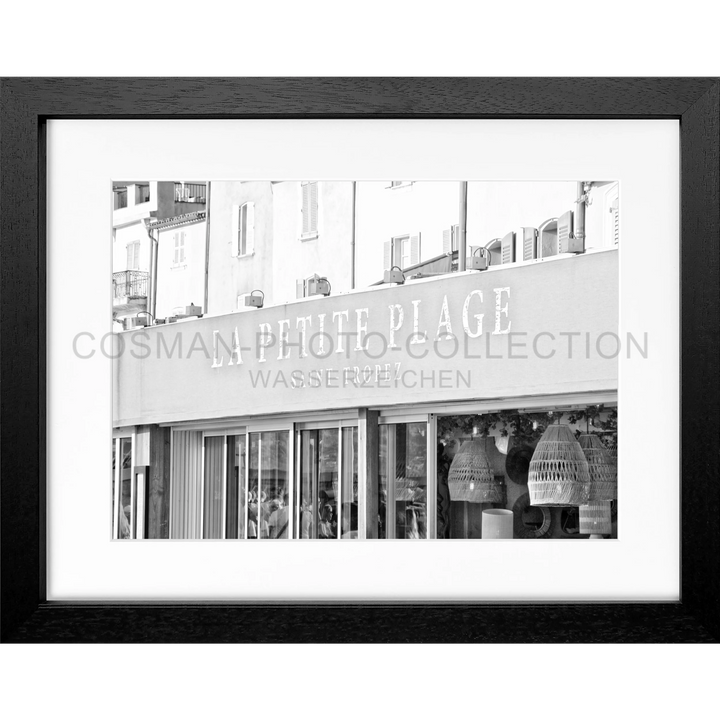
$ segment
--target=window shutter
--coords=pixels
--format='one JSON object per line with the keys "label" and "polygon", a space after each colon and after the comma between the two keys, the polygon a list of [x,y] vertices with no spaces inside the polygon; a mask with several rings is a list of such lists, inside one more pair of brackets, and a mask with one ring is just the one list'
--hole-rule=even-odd
{"label": "window shutter", "polygon": [[613,241],[615,245],[619,244],[619,197],[616,196],[613,200],[611,206],[611,210],[613,217],[612,219],[613,223]]}
{"label": "window shutter", "polygon": [[173,235],[173,242],[174,246],[173,257],[173,263],[178,265],[179,261],[179,233],[175,232]]}
{"label": "window shutter", "polygon": [[134,269],[133,262],[134,247],[134,243],[128,243],[126,247],[127,252],[127,256],[126,269],[130,270]]}
{"label": "window shutter", "polygon": [[310,232],[318,232],[318,182],[310,183]]}
{"label": "window shutter", "polygon": [[246,226],[247,230],[246,249],[246,254],[252,254],[254,251],[254,231],[255,227],[254,208],[254,202],[247,202],[247,211]]}
{"label": "window shutter", "polygon": [[454,251],[459,250],[460,228],[459,224],[452,225],[451,242],[452,250]]}
{"label": "window shutter", "polygon": [[384,241],[383,252],[384,250],[384,258],[383,262],[385,271],[386,270],[390,269],[392,265],[392,240]]}
{"label": "window shutter", "polygon": [[509,264],[515,261],[515,232],[510,232],[503,237],[501,241],[501,264]]}
{"label": "window shutter", "polygon": [[239,229],[240,205],[234,205],[233,204],[231,237],[231,257],[237,257],[239,253]]}
{"label": "window shutter", "polygon": [[305,283],[304,279],[297,279],[296,282],[296,298],[300,299],[301,298],[305,297]]}
{"label": "window shutter", "polygon": [[310,222],[310,205],[309,198],[310,194],[309,187],[309,183],[302,184],[302,234],[306,234],[309,232]]}
{"label": "window shutter", "polygon": [[566,253],[570,251],[570,237],[573,231],[573,215],[572,211],[568,211],[561,216],[558,220],[557,226],[558,242],[558,253]]}
{"label": "window shutter", "polygon": [[185,231],[180,231],[180,261],[181,263],[185,262],[185,243],[186,235]]}
{"label": "window shutter", "polygon": [[537,259],[537,229],[529,227],[523,227],[523,260],[527,261]]}
{"label": "window shutter", "polygon": [[420,233],[417,234],[410,237],[410,265],[417,265],[420,261]]}
{"label": "window shutter", "polygon": [[451,252],[452,248],[451,229],[443,230],[443,253],[447,254]]}

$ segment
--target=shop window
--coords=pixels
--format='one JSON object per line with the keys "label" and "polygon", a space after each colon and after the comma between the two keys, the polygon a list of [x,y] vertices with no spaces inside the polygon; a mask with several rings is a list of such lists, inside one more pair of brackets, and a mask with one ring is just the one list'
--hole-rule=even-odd
{"label": "shop window", "polygon": [[357,428],[301,430],[298,436],[298,450],[300,458],[300,475],[298,479],[299,495],[299,538],[304,539],[357,539],[358,521]]}
{"label": "shop window", "polygon": [[290,506],[290,496],[288,441],[289,433],[285,431],[249,433],[248,504],[247,539],[285,539],[289,537]]}
{"label": "shop window", "polygon": [[378,538],[423,539],[427,537],[427,423],[422,422],[380,425],[380,436],[378,504],[379,512]]}
{"label": "shop window", "polygon": [[227,456],[226,461],[226,471],[227,477],[226,486],[225,537],[229,539],[245,539],[246,511],[246,435],[240,435],[228,436],[226,447]]}
{"label": "shop window", "polygon": [[144,477],[133,472],[132,457],[132,437],[127,437],[113,439],[112,465],[113,519],[113,539],[134,539],[143,537],[142,518],[144,503],[141,497],[144,491],[143,482]]}

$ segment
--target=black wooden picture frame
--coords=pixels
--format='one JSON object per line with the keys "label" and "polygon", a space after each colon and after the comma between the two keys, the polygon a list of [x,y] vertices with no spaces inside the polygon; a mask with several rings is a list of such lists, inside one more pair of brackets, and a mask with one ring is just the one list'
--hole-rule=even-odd
{"label": "black wooden picture frame", "polygon": [[[705,642],[720,640],[720,369],[720,80],[713,78],[12,78],[0,80],[0,418],[1,448],[0,525],[1,639],[6,642]],[[47,602],[45,593],[46,365],[45,127],[49,118],[181,119],[241,118],[492,119],[679,119],[681,136],[681,418],[681,601],[671,603],[466,604],[444,603],[347,604],[93,603]]]}

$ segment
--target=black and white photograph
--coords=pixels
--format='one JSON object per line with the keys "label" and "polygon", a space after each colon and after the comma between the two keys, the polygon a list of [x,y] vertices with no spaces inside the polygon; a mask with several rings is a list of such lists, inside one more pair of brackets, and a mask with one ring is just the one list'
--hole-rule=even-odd
{"label": "black and white photograph", "polygon": [[[52,712],[68,704],[78,716],[141,714],[151,697],[164,713],[287,712],[287,707],[354,715],[395,711],[443,715],[507,712],[519,687],[536,702],[535,715],[558,714],[558,701],[583,706],[593,682],[617,699],[629,685],[647,707],[697,713],[700,703],[680,690],[672,703],[657,687],[707,684],[711,660],[695,667],[665,653],[653,672],[624,648],[634,643],[711,643],[717,635],[717,430],[718,82],[710,79],[634,78],[226,78],[193,80],[168,78],[2,80],[0,153],[2,258],[2,640],[14,643],[119,643],[81,669],[66,652],[9,660],[31,691],[13,690],[21,708],[37,694]],[[544,672],[518,668],[518,645],[534,643]],[[409,643],[430,643],[431,665],[407,659]],[[330,660],[334,643],[371,644]],[[627,672],[613,661],[618,653],[645,673]],[[549,688],[556,669],[564,675],[557,693]],[[167,663],[152,643],[170,643]],[[609,643],[625,643],[623,650],[596,652]]]}
{"label": "black and white photograph", "polygon": [[113,360],[112,457],[107,459],[107,535],[114,540],[616,540],[621,534],[617,501],[626,480],[618,475],[618,356],[642,363],[648,356],[648,333],[619,331],[619,268],[622,183],[612,177],[578,177],[560,181],[280,179],[114,177],[106,192],[113,220],[106,239],[112,246],[111,300],[108,304],[108,339],[78,333],[72,346],[78,359],[102,353]]}

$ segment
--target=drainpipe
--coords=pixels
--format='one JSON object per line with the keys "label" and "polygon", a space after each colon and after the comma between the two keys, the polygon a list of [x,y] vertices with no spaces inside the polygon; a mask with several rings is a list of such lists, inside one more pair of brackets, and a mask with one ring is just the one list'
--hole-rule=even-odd
{"label": "drainpipe", "polygon": [[204,286],[204,303],[203,310],[204,314],[208,315],[209,281],[209,262],[210,240],[210,209],[211,187],[211,182],[207,181],[206,202],[206,232],[205,255]]}
{"label": "drainpipe", "polygon": [[467,203],[468,185],[467,181],[461,181],[459,191],[459,228],[458,251],[458,271],[462,272],[466,270],[467,243]]}
{"label": "drainpipe", "polygon": [[157,271],[158,240],[154,235],[153,231],[146,225],[146,231],[151,242],[151,250],[148,295],[148,310],[154,319],[156,316],[156,303]]}
{"label": "drainpipe", "polygon": [[356,181],[352,181],[352,216],[351,239],[351,257],[350,280],[350,288],[351,290],[355,288],[355,263],[356,241],[356,219],[357,185]]}

